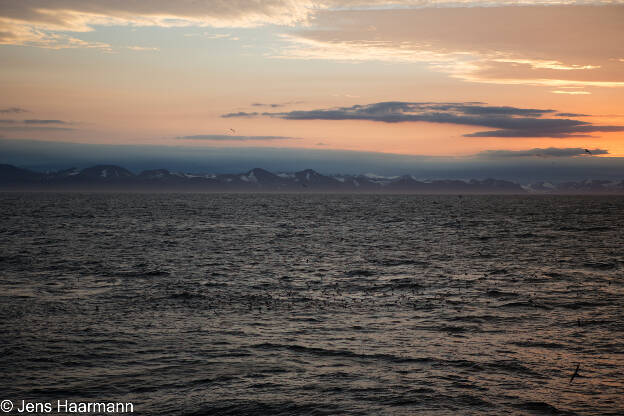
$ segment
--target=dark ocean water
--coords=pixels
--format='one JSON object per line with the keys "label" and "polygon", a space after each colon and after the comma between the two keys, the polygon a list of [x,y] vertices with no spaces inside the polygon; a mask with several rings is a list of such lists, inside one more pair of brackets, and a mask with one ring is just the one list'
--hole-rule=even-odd
{"label": "dark ocean water", "polygon": [[[0,194],[0,399],[36,401],[132,401],[136,413],[150,415],[328,415],[341,414],[389,415],[624,414],[624,197],[552,197],[316,195],[258,195]],[[580,375],[569,383],[578,362]]]}

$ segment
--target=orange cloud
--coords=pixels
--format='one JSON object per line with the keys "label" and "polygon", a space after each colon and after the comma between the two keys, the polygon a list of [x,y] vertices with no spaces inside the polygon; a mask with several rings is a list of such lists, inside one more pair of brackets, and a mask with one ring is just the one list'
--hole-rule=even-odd
{"label": "orange cloud", "polygon": [[621,55],[620,41],[624,36],[624,27],[621,23],[624,7],[620,6],[591,7],[586,6],[539,7],[438,8],[434,9],[406,10],[322,12],[310,28],[284,35],[285,47],[274,54],[277,58],[333,60],[347,62],[383,61],[388,62],[423,63],[431,69],[470,82],[516,85],[529,85],[553,87],[582,87],[615,88],[624,86],[624,72],[621,61],[615,58]]}

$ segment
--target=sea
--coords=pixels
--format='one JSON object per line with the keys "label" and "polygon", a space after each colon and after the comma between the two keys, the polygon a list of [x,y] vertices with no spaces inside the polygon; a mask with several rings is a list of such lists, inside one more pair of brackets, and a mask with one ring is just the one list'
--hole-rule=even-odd
{"label": "sea", "polygon": [[609,196],[458,196],[311,194],[228,194],[2,193],[0,199],[0,400],[12,400],[15,415],[21,403],[94,402],[132,403],[134,415],[624,415],[624,197]]}

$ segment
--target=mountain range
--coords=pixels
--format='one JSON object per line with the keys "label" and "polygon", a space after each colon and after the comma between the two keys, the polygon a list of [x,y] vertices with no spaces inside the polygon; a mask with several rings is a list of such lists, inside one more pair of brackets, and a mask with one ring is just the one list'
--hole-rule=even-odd
{"label": "mountain range", "polygon": [[99,165],[79,170],[74,168],[59,171],[42,173],[24,169],[10,165],[0,165],[0,190],[97,191],[209,192],[343,192],[443,194],[524,194],[528,193],[549,194],[624,194],[624,181],[589,180],[556,184],[545,182],[522,185],[508,181],[494,179],[476,180],[419,180],[409,175],[386,177],[372,174],[350,175],[323,175],[311,169],[290,173],[273,173],[260,168],[237,174],[193,174],[168,171],[164,169],[148,170],[135,174],[123,167],[112,165]]}

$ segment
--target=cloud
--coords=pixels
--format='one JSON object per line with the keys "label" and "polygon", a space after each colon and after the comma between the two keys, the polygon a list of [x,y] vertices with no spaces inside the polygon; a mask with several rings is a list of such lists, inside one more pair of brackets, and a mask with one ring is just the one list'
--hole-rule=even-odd
{"label": "cloud", "polygon": [[[67,30],[71,31],[71,29],[55,28],[48,28],[35,23],[24,21],[19,21],[5,18],[4,15],[0,15],[0,45],[21,45],[52,49],[72,49],[81,48],[98,49],[107,52],[112,52],[112,46],[104,42],[90,41],[86,41],[70,35],[66,33],[58,33],[54,30]],[[84,31],[91,30],[86,27]]]}
{"label": "cloud", "polygon": [[[336,10],[319,12],[310,26],[282,35],[284,46],[274,51],[273,57],[283,59],[328,60],[354,63],[376,61],[380,62],[421,64],[436,72],[440,72],[463,81],[504,85],[525,85],[550,87],[562,92],[567,87],[610,88],[624,88],[624,78],[620,63],[613,56],[621,56],[620,40],[624,34],[621,18],[624,9],[619,2],[601,7],[587,6],[596,2],[569,3],[583,6],[556,6],[564,2],[550,2],[551,7],[531,6],[532,2],[522,2],[524,7],[460,7],[477,5],[473,2],[456,2],[453,8],[449,2],[444,2],[445,7],[425,7],[408,10]],[[509,2],[482,2],[482,6],[510,5]]]}
{"label": "cloud", "polygon": [[12,114],[30,112],[27,110],[22,108],[16,107],[10,107],[8,108],[4,108],[0,109],[0,114]]}
{"label": "cloud", "polygon": [[570,125],[556,125],[556,123],[548,123],[552,125],[534,126],[529,125],[525,128],[521,129],[508,129],[487,131],[483,131],[464,135],[464,137],[488,137],[511,138],[521,138],[542,137],[561,138],[584,137],[593,137],[590,133],[601,132],[617,132],[624,131],[624,126],[597,126],[582,122],[577,122],[574,120],[567,120],[573,123],[565,123]]}
{"label": "cloud", "polygon": [[259,112],[244,112],[240,112],[224,114],[220,117],[225,118],[245,117],[247,118],[259,116]]}
{"label": "cloud", "polygon": [[558,113],[553,115],[561,117],[587,117],[591,116],[586,114],[572,113]]}
{"label": "cloud", "polygon": [[[487,150],[479,153],[475,156],[489,158],[507,158],[528,157],[551,158],[568,157],[589,156],[585,149],[581,148],[557,148],[551,147],[549,148],[536,148],[528,150]],[[591,155],[605,155],[610,153],[607,150],[595,148],[597,149],[590,149]]]}
{"label": "cloud", "polygon": [[41,125],[39,126],[0,126],[0,130],[7,132],[18,131],[30,132],[49,131],[71,131],[76,130],[73,128]]}
{"label": "cloud", "polygon": [[[58,127],[61,126],[73,124],[61,120],[53,119],[27,119],[23,120],[7,119],[0,119],[0,129],[4,131],[69,131],[74,129],[67,127]],[[20,111],[12,111],[17,113],[26,112],[26,110]]]}
{"label": "cloud", "polygon": [[287,104],[275,103],[271,104],[257,103],[251,103],[252,107],[270,107],[272,108],[283,107]]}
{"label": "cloud", "polygon": [[[3,0],[0,12],[0,44],[21,45],[55,49],[72,48],[90,48],[112,53],[114,48],[109,43],[81,39],[79,34],[95,30],[100,26],[172,27],[195,26],[221,28],[251,27],[268,24],[297,28],[281,36],[282,42],[269,56],[284,59],[316,59],[355,62],[379,61],[397,63],[417,63],[462,81],[503,85],[526,85],[548,87],[554,94],[587,95],[590,91],[566,92],[565,87],[608,88],[624,88],[620,40],[624,35],[621,19],[624,0],[435,0],[177,0],[126,1],[118,0]],[[122,49],[138,51],[157,51],[158,47],[118,46]],[[225,33],[205,33],[210,38],[236,39]]]}
{"label": "cloud", "polygon": [[[320,11],[411,8],[448,8],[482,6],[508,6],[517,4],[517,0],[492,0],[484,2],[479,0],[270,0],[175,0],[126,1],[118,0],[3,0],[0,15],[0,44],[27,45],[50,48],[91,47],[109,49],[110,45],[94,42],[88,42],[69,36],[65,32],[89,32],[99,25],[119,25],[174,27],[186,26],[237,27],[252,27],[266,24],[291,26],[309,23]],[[522,5],[593,4],[621,4],[622,0],[523,0]],[[365,27],[369,32],[371,27],[378,27],[369,23]]]}
{"label": "cloud", "polygon": [[202,35],[209,39],[225,39],[235,41],[240,40],[239,38],[230,34],[219,33],[213,34],[215,33],[210,33],[206,32]]}
{"label": "cloud", "polygon": [[369,39],[365,37],[360,39],[340,39],[346,35],[337,31],[331,39],[316,38],[316,35],[323,35],[322,30],[318,33],[309,31],[296,34],[281,34],[281,40],[285,42],[285,46],[276,52],[272,57],[282,59],[317,60],[324,60],[356,63],[374,61],[396,63],[428,63],[435,67],[446,68],[448,72],[457,71],[461,66],[466,68],[461,72],[468,71],[475,58],[464,52],[441,52],[421,47],[408,41],[397,43],[389,40]]}
{"label": "cloud", "polygon": [[204,33],[204,36],[210,39],[225,39],[230,37],[232,35],[228,34],[216,34]]}
{"label": "cloud", "polygon": [[514,58],[500,58],[498,59],[492,59],[493,62],[528,65],[533,69],[545,69],[562,70],[566,71],[577,70],[598,69],[601,67],[594,65],[584,65],[572,64],[566,65],[561,62],[553,60],[524,59]]}
{"label": "cloud", "polygon": [[26,124],[38,124],[42,125],[55,124],[69,124],[66,122],[61,120],[51,119],[28,119],[23,121]]}
{"label": "cloud", "polygon": [[560,90],[553,90],[552,93],[559,94],[579,95],[590,95],[591,93],[587,91],[578,91]]}
{"label": "cloud", "polygon": [[266,24],[291,25],[306,21],[312,12],[323,6],[315,0],[227,0],[178,0],[174,2],[165,0],[135,1],[130,2],[119,0],[104,1],[98,0],[3,0],[0,15],[0,44],[25,45],[56,49],[78,47],[93,47],[109,49],[109,45],[96,42],[89,42],[70,36],[67,32],[79,33],[92,31],[97,26],[149,26],[170,27],[193,26],[231,27],[251,27]]}
{"label": "cloud", "polygon": [[275,108],[282,107],[286,104],[274,103],[270,104],[260,103],[252,103],[251,105],[255,107],[268,107]]}
{"label": "cloud", "polygon": [[[287,101],[289,102],[273,103],[264,103],[256,102],[251,104],[251,106],[256,107],[266,107],[275,108],[284,107],[288,106],[301,104],[305,102],[302,101]],[[258,115],[257,113],[253,113],[254,115]]]}
{"label": "cloud", "polygon": [[187,140],[195,140],[218,141],[253,141],[276,140],[295,140],[299,139],[294,137],[276,136],[247,136],[225,135],[193,135],[191,136],[184,136],[176,137],[176,139]]}
{"label": "cloud", "polygon": [[[488,106],[481,103],[470,102],[460,103],[404,102],[395,101],[315,110],[301,110],[285,112],[262,113],[263,116],[292,120],[362,120],[387,123],[418,122],[441,123],[494,128],[495,130],[477,132],[463,135],[467,137],[552,137],[556,138],[577,137],[584,137],[593,132],[613,132],[624,131],[624,126],[603,126],[568,118],[544,118],[543,116],[554,114],[557,110],[549,109],[519,108],[508,106]],[[250,113],[230,113],[222,117],[247,117]]]}
{"label": "cloud", "polygon": [[153,51],[155,52],[161,50],[157,47],[152,47],[134,46],[127,46],[126,49],[136,51]]}

